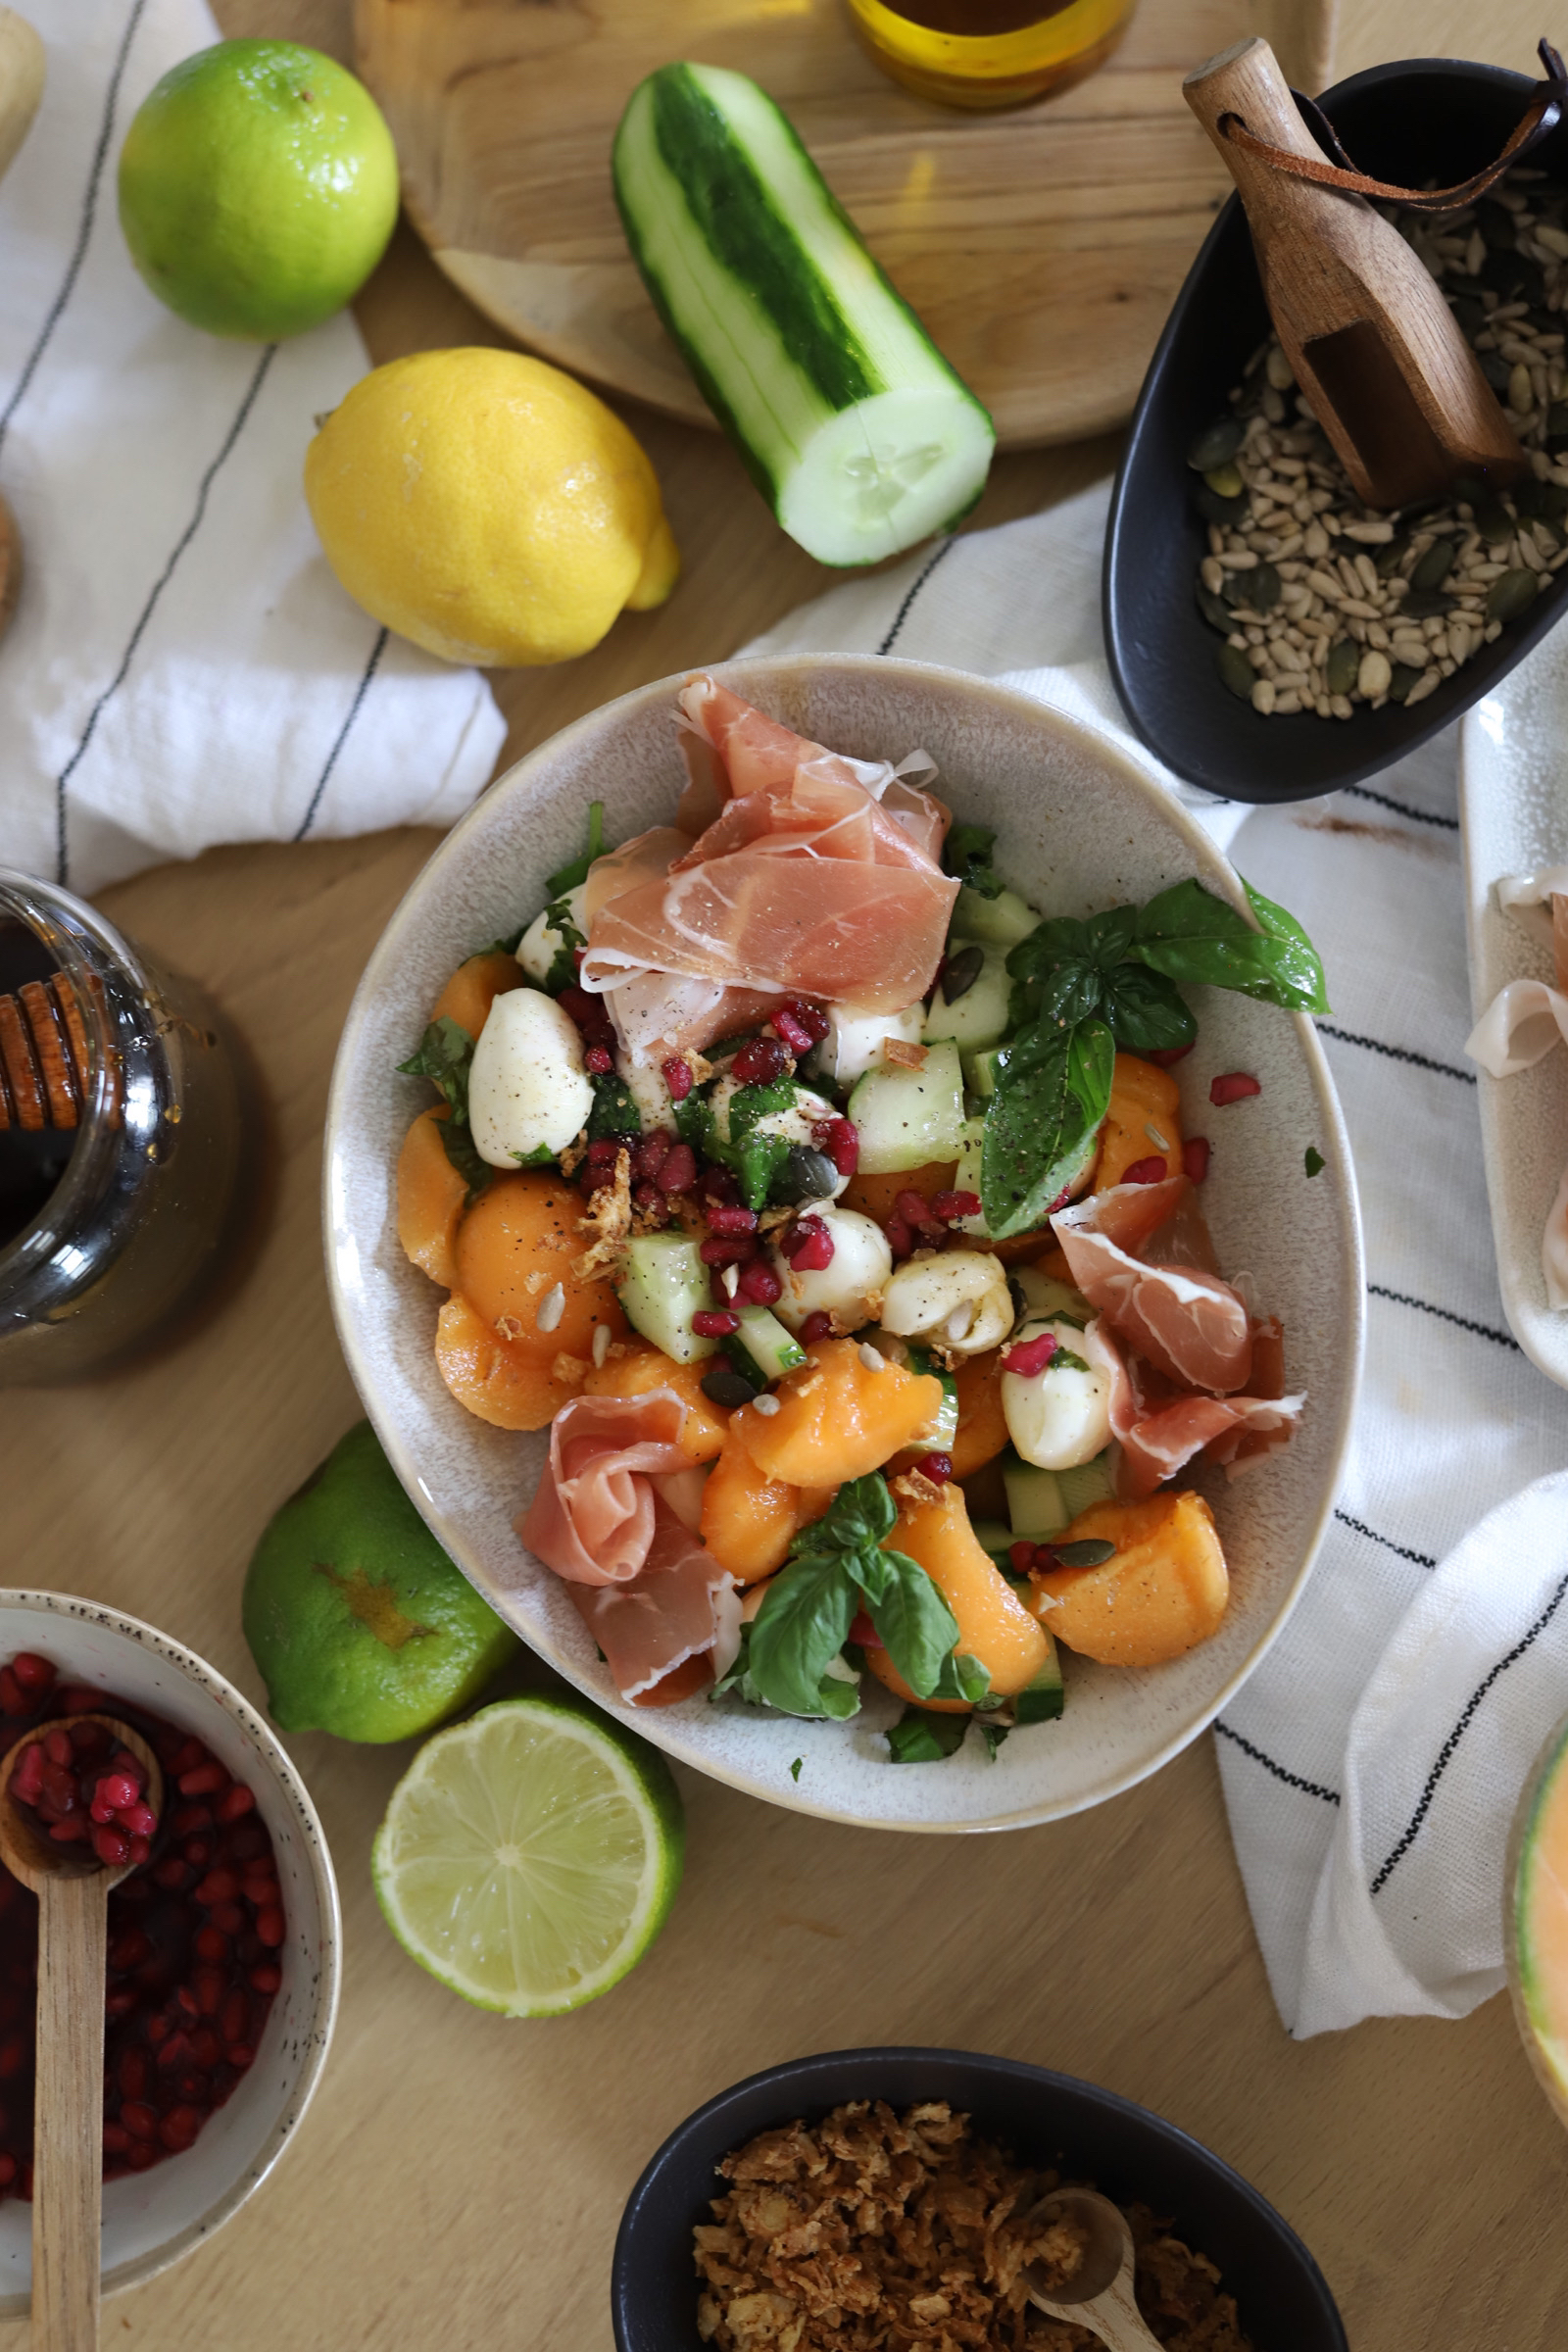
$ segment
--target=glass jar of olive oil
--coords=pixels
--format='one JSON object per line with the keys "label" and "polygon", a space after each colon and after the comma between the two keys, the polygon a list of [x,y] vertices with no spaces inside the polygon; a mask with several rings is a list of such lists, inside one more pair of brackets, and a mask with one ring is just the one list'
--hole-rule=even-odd
{"label": "glass jar of olive oil", "polygon": [[1136,0],[847,0],[858,32],[883,71],[922,97],[958,108],[988,110],[1019,106],[1084,77],[1110,56],[1131,15]]}

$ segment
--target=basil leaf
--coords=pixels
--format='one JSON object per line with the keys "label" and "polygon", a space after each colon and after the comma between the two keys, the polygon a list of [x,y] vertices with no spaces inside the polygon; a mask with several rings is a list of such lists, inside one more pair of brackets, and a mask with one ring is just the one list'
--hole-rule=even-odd
{"label": "basil leaf", "polygon": [[1099,1012],[1105,988],[1105,977],[1091,960],[1069,957],[1056,964],[1040,977],[1014,985],[1009,998],[1009,1023],[1014,1027],[1038,1026],[1044,1029],[1069,1029]]}
{"label": "basil leaf", "polygon": [[857,1553],[876,1548],[893,1528],[898,1511],[884,1478],[873,1472],[840,1486],[827,1513],[802,1530],[791,1544],[791,1553],[817,1553],[833,1547]]}
{"label": "basil leaf", "polygon": [[942,861],[945,872],[988,901],[1000,896],[1003,885],[991,862],[996,834],[994,828],[964,823],[952,826],[945,842]]}
{"label": "basil leaf", "polygon": [[944,1659],[935,1690],[926,1695],[962,1701],[972,1706],[982,1704],[990,1694],[991,1679],[988,1670],[979,1659],[953,1651]]}
{"label": "basil leaf", "polygon": [[434,1083],[447,1102],[455,1119],[466,1124],[468,1117],[468,1082],[475,1043],[467,1031],[448,1015],[428,1025],[415,1054],[398,1067],[400,1073],[425,1077]]}
{"label": "basil leaf", "polygon": [[1133,1054],[1171,1050],[1191,1044],[1198,1033],[1195,1017],[1172,982],[1161,973],[1125,961],[1104,979],[1103,1012],[1118,1048]]}
{"label": "basil leaf", "polygon": [[1010,1726],[982,1722],[979,1727],[986,1745],[989,1761],[995,1763],[1002,1743],[1008,1736]]}
{"label": "basil leaf", "polygon": [[1127,957],[1138,934],[1139,908],[1128,904],[1115,906],[1089,918],[1084,926],[1087,954],[1102,972],[1109,972]]}
{"label": "basil leaf", "polygon": [[858,1602],[858,1588],[850,1567],[841,1554],[818,1551],[792,1560],[773,1577],[752,1627],[749,1653],[751,1679],[765,1702],[782,1711],[803,1716],[820,1716],[830,1711],[820,1689],[829,1663],[842,1648]]}
{"label": "basil leaf", "polygon": [[595,801],[589,804],[587,847],[582,855],[548,877],[546,886],[548,897],[552,900],[562,897],[586,879],[590,867],[604,853],[604,802]]}
{"label": "basil leaf", "polygon": [[589,1115],[586,1132],[590,1143],[613,1137],[625,1137],[635,1141],[641,1133],[641,1120],[634,1102],[622,1080],[613,1071],[593,1076],[594,1101]]}
{"label": "basil leaf", "polygon": [[568,897],[553,898],[545,910],[547,926],[557,934],[558,942],[544,984],[545,991],[554,997],[576,982],[577,972],[574,951],[585,948],[588,942],[572,921]]}
{"label": "basil leaf", "polygon": [[1094,1019],[1067,1033],[1037,1032],[1015,1045],[1000,1076],[983,1130],[981,1191],[986,1227],[993,1239],[1005,1239],[1039,1226],[1070,1179],[1074,1162],[1106,1113],[1116,1047],[1106,1024]]}
{"label": "basil leaf", "polygon": [[1087,925],[1076,918],[1047,918],[1008,952],[1005,967],[1013,980],[1037,979],[1054,965],[1066,959],[1091,960]]}
{"label": "basil leaf", "polygon": [[[710,1701],[730,1695],[747,1704],[761,1706],[769,1703],[751,1671],[750,1654],[752,1625],[742,1627],[740,1649],[728,1673],[709,1689]],[[857,1678],[825,1671],[818,1687],[819,1708],[815,1711],[823,1717],[840,1720],[855,1716],[860,1704]]]}
{"label": "basil leaf", "polygon": [[453,1116],[439,1126],[448,1161],[464,1179],[466,1189],[466,1205],[471,1205],[499,1171],[482,1158],[475,1147],[468,1124]]}
{"label": "basil leaf", "polygon": [[1245,886],[1261,929],[1254,929],[1238,910],[1192,879],[1161,892],[1142,909],[1129,956],[1175,981],[1225,987],[1288,1009],[1329,1011],[1320,960],[1301,927],[1281,908]]}
{"label": "basil leaf", "polygon": [[803,1756],[797,1756],[792,1762],[790,1769],[792,1781],[798,1784],[805,1760]]}
{"label": "basil leaf", "polygon": [[882,1566],[881,1591],[874,1595],[861,1578],[872,1622],[896,1670],[917,1697],[929,1697],[936,1691],[949,1654],[958,1638],[958,1626],[948,1603],[925,1569],[899,1551],[880,1551],[874,1556]]}
{"label": "basil leaf", "polygon": [[1305,1150],[1303,1162],[1305,1175],[1309,1180],[1319,1174],[1327,1163],[1324,1157],[1315,1147],[1309,1146]]}
{"label": "basil leaf", "polygon": [[955,1753],[962,1743],[968,1725],[968,1716],[952,1714],[932,1714],[910,1707],[885,1734],[894,1763],[918,1763],[942,1760]]}
{"label": "basil leaf", "polygon": [[745,1205],[758,1213],[764,1206],[772,1182],[788,1161],[790,1142],[778,1134],[758,1132],[759,1122],[771,1113],[786,1112],[793,1107],[800,1090],[790,1078],[782,1077],[768,1084],[742,1086],[730,1096],[728,1112],[729,1142],[720,1142],[710,1110],[706,1142],[706,1154],[731,1170],[739,1180]]}

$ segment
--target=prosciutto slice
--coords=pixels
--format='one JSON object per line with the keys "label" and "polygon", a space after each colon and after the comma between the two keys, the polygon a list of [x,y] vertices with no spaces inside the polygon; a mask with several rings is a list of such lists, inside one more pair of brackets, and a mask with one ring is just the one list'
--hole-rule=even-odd
{"label": "prosciutto slice", "polygon": [[727,1672],[739,1650],[741,1598],[733,1581],[659,1495],[653,1500],[651,1541],[643,1567],[629,1582],[592,1587],[572,1582],[568,1591],[623,1699],[635,1700],[690,1658],[710,1652],[714,1681]]}
{"label": "prosciutto slice", "polygon": [[[1137,1358],[1124,1362],[1099,1320],[1084,1335],[1097,1337],[1117,1362],[1110,1406],[1111,1431],[1120,1448],[1117,1489],[1122,1500],[1143,1500],[1198,1455],[1226,1467],[1230,1477],[1288,1443],[1306,1401],[1304,1393],[1290,1397],[1275,1394],[1222,1397],[1183,1391]],[[1276,1390],[1283,1386],[1283,1340],[1277,1318],[1255,1327],[1253,1356],[1258,1388]]]}
{"label": "prosciutto slice", "polygon": [[677,1442],[689,1408],[675,1391],[660,1388],[632,1397],[579,1396],[563,1405],[552,1422],[548,1461],[532,1501],[515,1524],[518,1535],[542,1562],[571,1584],[588,1588],[626,1587],[649,1560],[655,1535],[656,1497],[651,1479],[687,1470],[691,1463]]}
{"label": "prosciutto slice", "polygon": [[[1189,1178],[1183,1174],[1152,1185],[1121,1185],[1092,1196],[1052,1217],[1052,1228],[1067,1259],[1073,1281],[1120,1339],[1168,1380],[1183,1388],[1223,1396],[1245,1388],[1252,1360],[1252,1320],[1240,1292],[1211,1269],[1212,1253]],[[1161,1249],[1162,1229],[1169,1235],[1169,1249]]]}
{"label": "prosciutto slice", "polygon": [[[746,1018],[742,1004],[766,1008],[783,994],[849,1003],[865,1012],[901,1011],[924,994],[937,967],[957,884],[939,869],[948,814],[938,802],[881,765],[852,760],[801,738],[707,678],[697,678],[680,698],[687,725],[703,747],[681,808],[684,821],[705,823],[697,839],[665,829],[615,854],[619,864],[589,893],[589,943],[580,973],[583,987],[606,994],[629,1052],[639,1063],[709,1043]],[[664,847],[685,844],[656,871]]]}

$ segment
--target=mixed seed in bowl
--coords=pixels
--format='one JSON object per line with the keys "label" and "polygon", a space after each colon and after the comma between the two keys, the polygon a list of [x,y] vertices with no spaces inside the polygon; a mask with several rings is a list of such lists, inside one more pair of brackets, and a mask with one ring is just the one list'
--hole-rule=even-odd
{"label": "mixed seed in bowl", "polygon": [[1564,358],[1568,274],[1568,191],[1522,170],[1488,197],[1445,216],[1384,208],[1442,286],[1528,457],[1531,470],[1500,494],[1480,481],[1455,483],[1451,497],[1390,514],[1365,507],[1300,393],[1277,339],[1271,338],[1255,352],[1225,415],[1198,436],[1188,453],[1209,542],[1196,581],[1200,610],[1223,639],[1215,657],[1223,683],[1263,716],[1301,712],[1349,719],[1357,706],[1417,705],[1551,588],[1568,561],[1568,367]]}

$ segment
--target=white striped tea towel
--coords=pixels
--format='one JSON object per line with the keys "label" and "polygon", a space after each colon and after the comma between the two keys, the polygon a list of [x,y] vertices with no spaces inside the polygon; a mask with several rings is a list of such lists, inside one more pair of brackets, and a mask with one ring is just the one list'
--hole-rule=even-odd
{"label": "white striped tea towel", "polygon": [[[1452,730],[1369,786],[1276,810],[1185,797],[1250,879],[1302,919],[1324,957],[1335,1013],[1319,1024],[1352,1137],[1366,1234],[1370,1308],[1365,1387],[1345,1485],[1314,1576],[1281,1638],[1215,1727],[1232,1835],[1276,2001],[1288,2029],[1300,2037],[1374,2014],[1462,2015],[1502,1984],[1501,1872],[1509,1819],[1529,1764],[1568,1696],[1568,1398],[1530,1365],[1507,1331],[1498,1296],[1482,1170],[1460,885]],[[1107,495],[1103,483],[1040,516],[948,541],[898,569],[833,589],[746,650],[879,652],[956,664],[993,675],[1101,726],[1175,789],[1127,734],[1102,654],[1098,576]]]}
{"label": "white striped tea towel", "polygon": [[204,0],[24,0],[46,45],[48,77],[39,116],[0,190],[0,487],[17,516],[25,555],[21,605],[0,648],[0,860],[89,892],[164,858],[189,857],[214,843],[347,835],[406,822],[451,823],[488,780],[506,729],[484,680],[392,638],[346,597],[322,558],[302,498],[301,469],[317,414],[332,409],[370,364],[349,314],[276,347],[208,337],[167,312],[136,275],[116,219],[116,164],[126,124],[153,83],[176,61],[220,37]]}

